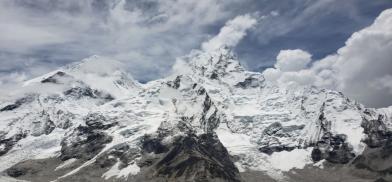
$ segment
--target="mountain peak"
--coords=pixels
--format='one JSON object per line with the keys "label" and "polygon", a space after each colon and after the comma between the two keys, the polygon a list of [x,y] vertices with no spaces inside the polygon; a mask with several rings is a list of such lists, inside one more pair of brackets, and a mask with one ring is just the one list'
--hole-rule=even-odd
{"label": "mountain peak", "polygon": [[123,70],[124,66],[123,63],[113,59],[97,55],[93,55],[78,62],[75,62],[71,64],[65,66],[64,69],[68,72],[79,72],[85,74],[85,73],[89,73],[96,74],[104,76],[106,75],[110,75],[117,72],[126,72]]}
{"label": "mountain peak", "polygon": [[80,61],[72,63],[56,70],[35,78],[27,81],[23,84],[26,86],[38,84],[53,83],[67,85],[71,87],[74,86],[73,81],[82,82],[94,89],[100,90],[109,93],[118,98],[120,97],[127,96],[132,93],[134,93],[134,89],[138,90],[141,86],[130,75],[125,72],[123,63],[110,58],[105,57],[96,55],[94,55]]}
{"label": "mountain peak", "polygon": [[232,50],[227,46],[222,46],[222,47],[213,51],[209,51],[193,50],[189,55],[179,58],[176,63],[173,67],[174,74],[193,74],[206,77],[213,79],[216,79],[217,77],[226,75],[232,72],[244,72],[245,70],[241,65]]}

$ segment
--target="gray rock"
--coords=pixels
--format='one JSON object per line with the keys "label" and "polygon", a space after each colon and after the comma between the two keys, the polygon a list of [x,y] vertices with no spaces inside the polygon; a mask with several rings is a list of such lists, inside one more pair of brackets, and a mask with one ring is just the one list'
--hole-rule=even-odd
{"label": "gray rock", "polygon": [[104,130],[112,127],[118,124],[116,123],[118,122],[111,123],[107,120],[105,116],[104,116],[100,113],[89,113],[84,119],[86,124],[89,128],[96,129],[104,129]]}
{"label": "gray rock", "polygon": [[56,127],[52,120],[50,118],[48,113],[44,111],[42,111],[36,121],[33,121],[33,127],[31,135],[34,136],[39,136],[45,134],[47,135],[51,133],[55,128]]}
{"label": "gray rock", "polygon": [[79,126],[68,136],[64,138],[64,139],[61,143],[61,153],[60,157],[63,161],[67,160],[71,158],[75,158],[84,160],[88,160],[92,158],[98,154],[104,147],[106,143],[112,142],[112,137],[106,134],[102,131],[97,130],[91,127],[85,126]]}
{"label": "gray rock", "polygon": [[28,95],[24,97],[17,100],[12,104],[7,105],[4,107],[0,109],[0,112],[5,111],[10,111],[18,108],[24,104],[29,103],[31,103],[35,98],[35,96],[33,95]]}
{"label": "gray rock", "polygon": [[65,73],[61,71],[56,72],[54,75],[53,75],[49,77],[42,80],[41,79],[41,83],[52,83],[57,84],[61,83],[60,79],[65,77],[66,78],[72,78],[72,76],[68,75]]}
{"label": "gray rock", "polygon": [[[151,166],[146,173],[150,175],[150,178],[160,178],[171,179],[174,181],[212,181],[216,180],[229,181],[240,181],[240,176],[238,170],[230,159],[230,157],[227,151],[214,134],[205,134],[198,136],[190,134],[186,136],[179,137],[169,145],[158,144],[159,140],[143,140],[151,144],[146,144],[147,148],[143,147],[143,150],[159,153],[161,157],[150,160]],[[146,154],[142,157],[148,158]],[[149,160],[143,159],[144,162]],[[153,148],[157,145],[157,149]]]}
{"label": "gray rock", "polygon": [[114,100],[114,97],[112,95],[93,89],[92,89],[89,87],[73,87],[63,92],[64,95],[75,99],[80,99],[84,97],[87,97],[95,99],[101,99],[106,101],[110,101]]}
{"label": "gray rock", "polygon": [[284,145],[280,143],[278,138],[285,137],[291,137],[290,133],[296,130],[300,130],[304,128],[304,125],[300,125],[282,126],[282,124],[278,122],[274,122],[267,127],[263,131],[262,139],[258,142],[262,146],[264,146],[259,148],[259,151],[265,153],[269,155],[273,153],[273,152],[290,151],[296,148],[300,147],[295,145],[292,146]]}
{"label": "gray rock", "polygon": [[332,163],[345,164],[349,162],[355,157],[352,146],[348,143],[346,141],[347,136],[343,134],[333,135],[332,134],[327,132],[328,133],[324,133],[324,135],[321,140],[317,142],[313,149],[311,154],[312,160],[316,162],[325,159],[330,162]]}
{"label": "gray rock", "polygon": [[235,86],[235,87],[244,88],[242,89],[252,88],[256,88],[261,86],[263,82],[258,79],[251,76],[249,77],[248,77],[243,81],[242,82],[238,82]]}
{"label": "gray rock", "polygon": [[[387,130],[387,128],[385,125],[385,116],[381,115],[378,115],[378,118],[375,120],[368,120],[364,117],[361,125],[364,129],[364,133],[367,134],[367,138],[364,141],[368,146],[372,148],[381,147],[386,144],[387,141],[392,139],[392,132]],[[364,113],[366,114],[370,114],[368,110],[365,110]]]}
{"label": "gray rock", "polygon": [[132,148],[128,145],[126,143],[122,143],[117,145],[106,151],[101,155],[98,157],[95,163],[99,165],[102,168],[108,168],[113,166],[117,161],[121,161],[121,163],[119,167],[121,169],[127,166],[130,162],[134,160],[135,158],[140,157],[140,150],[137,149],[139,148]]}
{"label": "gray rock", "polygon": [[5,154],[10,150],[11,150],[14,145],[20,140],[26,137],[27,135],[24,133],[21,133],[17,134],[9,138],[3,139],[0,140],[0,146],[4,146],[0,148],[0,156],[4,155]]}

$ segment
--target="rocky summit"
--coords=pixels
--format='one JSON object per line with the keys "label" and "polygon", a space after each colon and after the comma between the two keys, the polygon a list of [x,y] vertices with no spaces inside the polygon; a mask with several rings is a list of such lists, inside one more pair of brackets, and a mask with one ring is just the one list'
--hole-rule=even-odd
{"label": "rocky summit", "polygon": [[235,182],[246,181],[253,182],[296,181],[353,181],[368,182],[392,181],[392,108],[374,109],[368,108],[336,91],[310,87],[288,87],[267,82],[262,74],[245,70],[229,48],[224,47],[211,51],[196,51],[178,60],[170,76],[143,84],[132,79],[117,62],[104,57],[94,56],[28,81],[13,96],[0,102],[0,181],[30,181],[34,182],[59,181],[152,181],[156,182],[175,181],[228,181]]}

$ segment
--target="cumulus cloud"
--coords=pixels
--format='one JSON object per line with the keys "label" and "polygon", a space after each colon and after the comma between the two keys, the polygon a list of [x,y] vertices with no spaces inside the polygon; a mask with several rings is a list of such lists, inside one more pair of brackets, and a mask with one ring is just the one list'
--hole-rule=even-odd
{"label": "cumulus cloud", "polygon": [[315,80],[313,73],[309,70],[307,70],[307,66],[311,61],[311,54],[303,50],[297,49],[293,50],[281,50],[277,57],[276,63],[273,68],[266,69],[263,73],[267,81],[293,87],[294,86],[300,86],[307,85]]}
{"label": "cumulus cloud", "polygon": [[[266,69],[263,73],[268,81],[283,85],[314,85],[327,88],[339,90],[351,97],[360,101],[368,106],[378,107],[389,106],[392,102],[391,82],[392,74],[392,9],[383,11],[372,25],[355,33],[346,41],[345,46],[339,49],[336,54],[328,56],[320,60],[314,62],[311,68],[303,69],[310,59],[309,55],[302,57],[306,59],[298,62],[297,54],[282,56],[279,54],[275,68]],[[297,60],[298,65],[290,67],[285,64],[287,68],[282,67],[279,63],[283,60]],[[294,69],[287,69],[288,67]]]}
{"label": "cumulus cloud", "polygon": [[246,35],[246,31],[257,23],[257,20],[248,14],[240,16],[238,16],[231,20],[227,22],[225,26],[221,28],[219,34],[214,37],[208,41],[203,43],[202,45],[202,49],[206,51],[209,51],[217,49],[223,47],[221,46],[226,46],[233,47],[238,44],[239,41]]}
{"label": "cumulus cloud", "polygon": [[286,72],[293,71],[298,71],[303,69],[310,63],[311,59],[311,55],[307,52],[302,50],[296,49],[294,50],[281,50],[277,57],[277,61],[275,65],[276,68],[281,70],[282,71]]}

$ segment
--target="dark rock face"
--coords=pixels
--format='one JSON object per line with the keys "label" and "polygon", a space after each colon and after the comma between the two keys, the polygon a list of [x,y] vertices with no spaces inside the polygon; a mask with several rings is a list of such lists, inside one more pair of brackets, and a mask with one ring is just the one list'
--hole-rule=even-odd
{"label": "dark rock face", "polygon": [[70,76],[65,73],[61,71],[58,71],[58,72],[51,76],[47,78],[42,80],[41,83],[52,83],[56,84],[60,83],[59,80],[59,78],[64,77],[72,77]]}
{"label": "dark rock face", "polygon": [[169,81],[165,84],[168,84],[166,85],[175,89],[178,89],[180,87],[181,81],[182,76],[180,75],[176,77],[173,81]]}
{"label": "dark rock face", "polygon": [[31,96],[27,96],[19,99],[15,101],[15,103],[8,105],[0,109],[0,112],[5,111],[10,111],[18,108],[22,105],[26,103],[32,102],[34,100],[34,96],[30,95]]}
{"label": "dark rock face", "polygon": [[333,134],[330,132],[331,128],[331,122],[327,120],[324,115],[324,111],[325,103],[321,107],[320,113],[321,112],[318,119],[319,123],[321,138],[314,145],[311,155],[313,161],[316,162],[325,159],[329,162],[339,164],[345,164],[351,161],[355,156],[353,152],[353,147],[346,141],[347,137],[345,134]]}
{"label": "dark rock face", "polygon": [[27,135],[23,133],[19,133],[21,134],[17,134],[9,138],[3,139],[0,140],[0,146],[3,146],[0,149],[0,156],[1,156],[5,154],[10,150],[11,150],[14,145],[20,140],[26,137]]}
{"label": "dark rock face", "polygon": [[178,89],[180,87],[181,77],[182,76],[177,76],[173,83],[173,88]]}
{"label": "dark rock face", "polygon": [[281,124],[282,123],[276,122],[274,123],[273,123],[266,128],[263,132],[264,134],[268,135],[272,136],[270,135],[274,135],[277,134],[280,130],[281,132],[283,128]]}
{"label": "dark rock face", "polygon": [[43,159],[34,159],[24,160],[16,164],[4,171],[8,176],[16,178],[15,181],[19,181],[40,182],[44,182],[53,181],[69,172],[81,164],[77,162],[79,161],[74,161],[73,163],[66,166],[62,168],[56,170],[56,166],[57,167],[62,164],[61,160],[57,158],[47,158]]}
{"label": "dark rock face", "polygon": [[263,132],[263,137],[267,137],[269,138],[268,143],[261,142],[260,144],[265,145],[264,147],[259,148],[259,151],[265,153],[269,155],[273,153],[273,152],[290,151],[298,147],[299,146],[288,146],[281,144],[277,138],[275,137],[291,137],[289,133],[294,130],[300,130],[304,128],[304,125],[302,125],[282,126],[282,124],[278,122],[275,122],[268,126]]}
{"label": "dark rock face", "polygon": [[104,148],[105,144],[112,141],[112,137],[107,135],[102,131],[97,130],[91,127],[85,126],[78,126],[69,136],[65,137],[61,143],[62,149],[61,147],[61,152],[60,159],[64,161],[73,158],[88,160],[92,158],[100,152]]}
{"label": "dark rock face", "polygon": [[64,95],[77,99],[79,99],[83,97],[88,97],[96,99],[103,99],[107,101],[115,100],[114,99],[114,97],[109,94],[104,93],[94,89],[92,89],[88,87],[74,87],[70,89],[65,91],[64,90]]}
{"label": "dark rock face", "polygon": [[[208,94],[205,94],[205,98],[203,104],[203,111],[201,119],[200,117],[200,122],[203,127],[205,132],[210,133],[219,125],[220,121],[219,117],[218,116],[218,111]],[[211,110],[213,111],[211,115],[207,117],[207,113]]]}
{"label": "dark rock face", "polygon": [[[295,168],[287,172],[283,172],[289,182],[374,182],[380,179],[390,182],[392,180],[391,176],[383,176],[379,174],[367,170],[354,168],[352,165],[344,165],[334,164],[327,162],[329,163],[323,163],[325,167],[321,168],[317,167],[311,164],[309,165],[305,165],[304,168],[299,169]],[[277,182],[278,180],[274,181]]]}
{"label": "dark rock face", "polygon": [[14,177],[18,177],[26,174],[28,170],[29,169],[23,168],[11,168],[7,170],[6,171],[6,172],[9,176]]}
{"label": "dark rock face", "polygon": [[206,93],[206,92],[205,88],[201,87],[197,90],[197,94],[200,95],[202,95]]}
{"label": "dark rock face", "polygon": [[34,127],[32,132],[31,133],[32,136],[39,136],[45,134],[47,135],[51,133],[56,127],[54,123],[50,118],[48,113],[44,111],[42,113],[41,111],[39,118],[35,121],[33,121],[33,125]]}
{"label": "dark rock face", "polygon": [[161,139],[159,138],[155,138],[149,135],[145,135],[147,136],[144,136],[141,143],[141,147],[144,152],[149,153],[159,154],[167,152],[169,150],[167,146],[163,145]]}
{"label": "dark rock face", "polygon": [[376,172],[382,175],[392,174],[392,141],[389,141],[385,146],[377,148],[371,148],[369,147],[365,149],[363,153],[356,158],[353,162],[353,164],[356,168],[361,169],[370,170],[368,171]]}
{"label": "dark rock face", "polygon": [[[370,171],[375,172],[383,176],[392,174],[392,134],[385,125],[386,119],[384,115],[378,115],[377,119],[371,120],[364,118],[362,124],[363,129],[364,127],[364,133],[367,134],[367,138],[364,139],[364,141],[367,145],[363,153],[357,157],[355,161],[353,161],[354,166],[359,169],[365,169]],[[365,110],[364,114],[371,116],[373,113],[369,110]]]}
{"label": "dark rock face", "polygon": [[129,145],[123,143],[115,146],[110,149],[98,157],[95,163],[99,165],[101,168],[105,168],[112,167],[117,161],[121,161],[121,163],[119,167],[121,169],[127,166],[130,162],[131,161],[138,157],[140,157],[140,151],[134,148],[129,147]]}
{"label": "dark rock face", "polygon": [[56,112],[57,120],[62,122],[58,123],[57,122],[57,127],[63,129],[67,129],[72,126],[72,120],[75,119],[75,115],[69,112],[61,110],[59,110]]}
{"label": "dark rock face", "polygon": [[266,135],[271,136],[286,137],[284,136],[289,137],[288,133],[295,130],[300,130],[304,128],[306,126],[302,125],[296,125],[286,126],[282,126],[282,124],[278,122],[276,122],[269,125],[265,130],[264,128],[263,134]]}
{"label": "dark rock face", "polygon": [[[386,122],[385,120],[385,116],[381,115],[378,115],[378,118],[375,120],[368,120],[364,118],[361,125],[364,129],[364,133],[367,134],[367,138],[364,141],[368,146],[372,148],[381,147],[385,145],[388,140],[392,140],[392,132],[388,131],[387,128],[384,123]],[[364,114],[370,114],[369,112],[365,110]]]}
{"label": "dark rock face", "polygon": [[244,88],[242,89],[251,88],[255,88],[261,86],[261,83],[259,79],[253,77],[249,77],[247,78],[243,81],[242,82],[238,82],[235,86],[235,87]]}
{"label": "dark rock face", "polygon": [[50,134],[55,128],[55,126],[53,122],[54,121],[48,120],[48,122],[46,122],[45,129],[44,130],[46,135]]}
{"label": "dark rock face", "polygon": [[290,151],[294,150],[297,147],[291,147],[282,145],[279,145],[275,146],[268,146],[259,148],[258,150],[263,153],[270,155],[275,152]]}
{"label": "dark rock face", "polygon": [[332,163],[336,163],[345,164],[355,157],[355,154],[352,152],[353,150],[352,146],[348,143],[346,141],[347,136],[343,134],[333,135],[332,134],[327,132],[328,133],[324,133],[324,136],[315,145],[311,155],[313,161],[317,162],[323,159],[325,159],[330,162]]}
{"label": "dark rock face", "polygon": [[210,79],[218,79],[218,77],[219,77],[217,72],[215,71],[210,75]]}
{"label": "dark rock face", "polygon": [[388,181],[382,178],[380,178],[375,181],[376,182],[388,182]]}
{"label": "dark rock face", "polygon": [[20,107],[21,104],[20,104],[16,102],[15,104],[11,104],[6,106],[1,109],[0,110],[1,111],[8,111],[13,110],[19,107]]}
{"label": "dark rock face", "polygon": [[[101,129],[105,130],[114,126],[118,123],[116,122],[112,123],[108,123],[107,120],[102,114],[98,113],[89,113],[84,119],[86,123],[87,126],[92,129]],[[109,124],[106,124],[107,123]]]}
{"label": "dark rock face", "polygon": [[189,135],[176,138],[171,144],[163,145],[159,139],[155,140],[150,138],[143,141],[142,145],[143,152],[147,153],[160,153],[159,158],[150,158],[146,154],[143,159],[144,165],[150,166],[151,172],[147,172],[153,175],[150,177],[162,177],[166,179],[171,179],[181,181],[211,181],[217,179],[225,181],[240,181],[240,178],[238,170],[232,162],[227,151],[214,134],[203,134],[198,136],[189,133]]}

